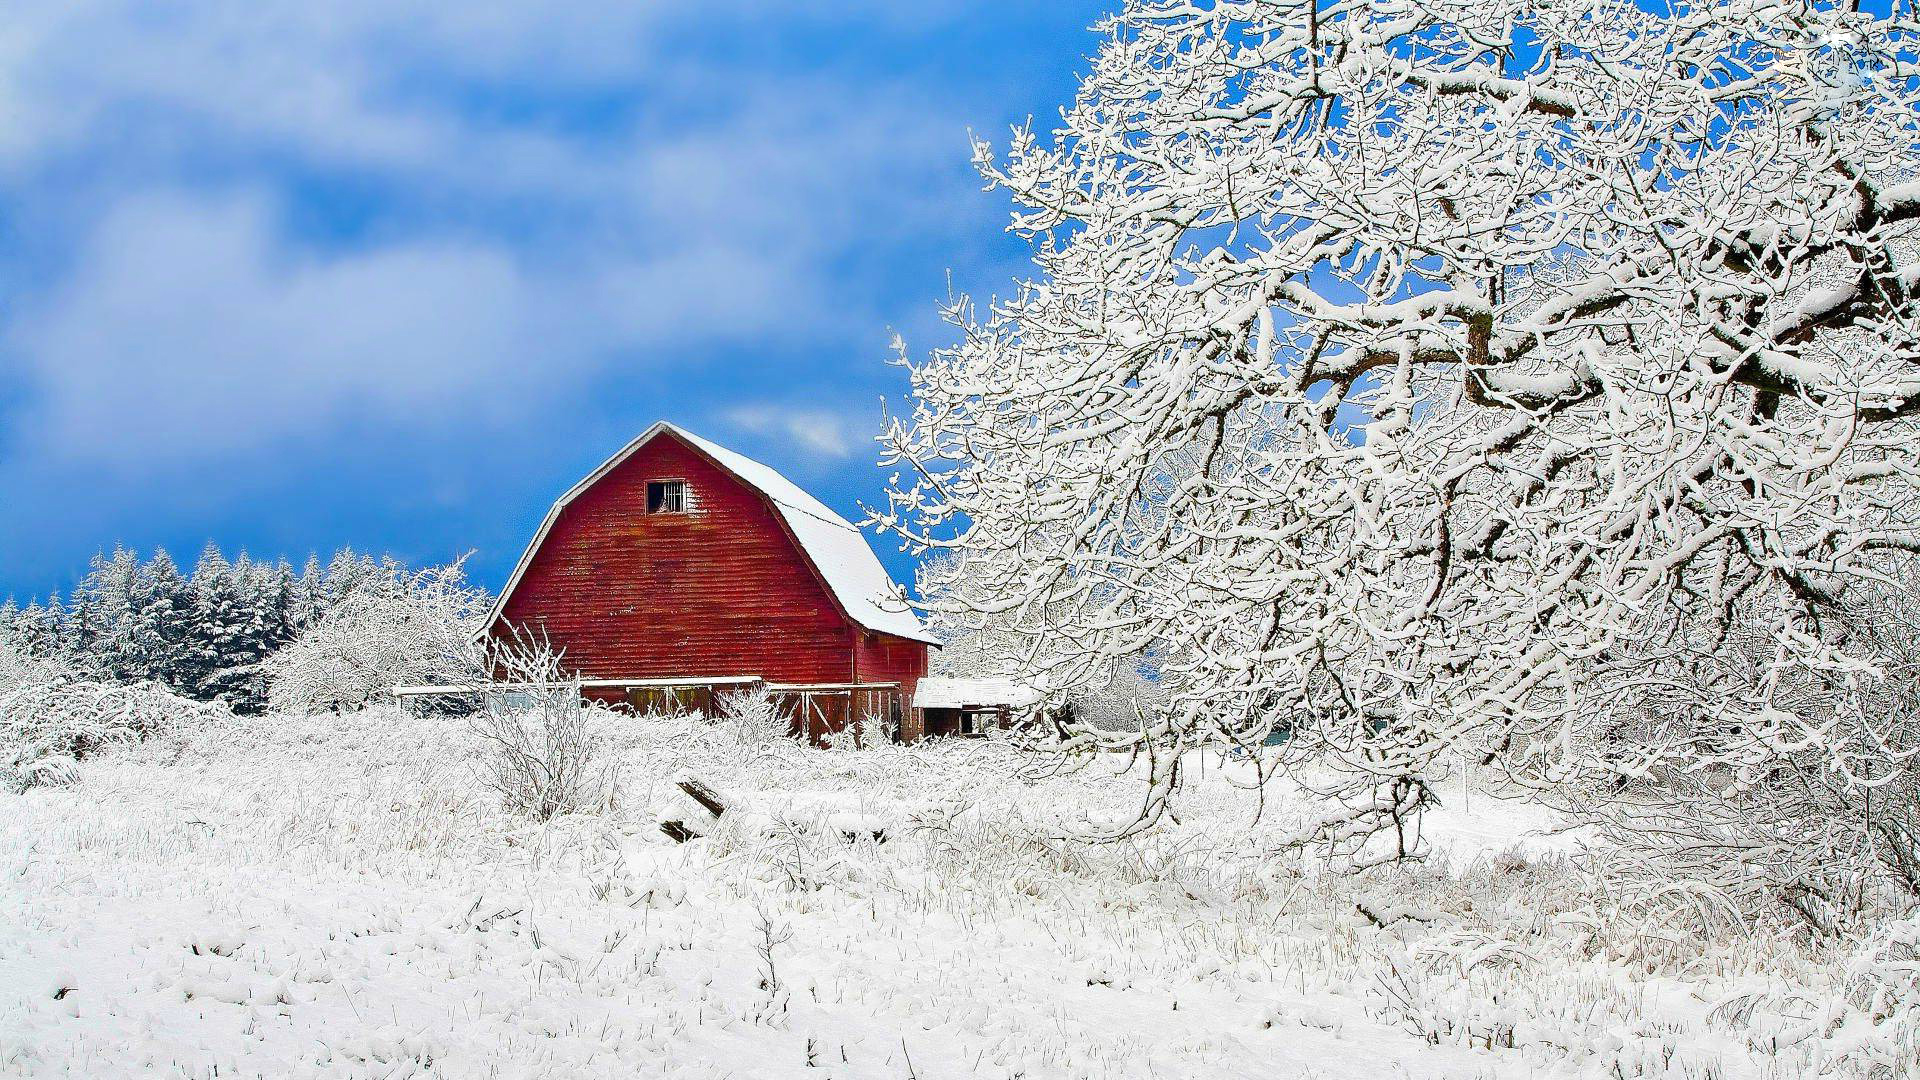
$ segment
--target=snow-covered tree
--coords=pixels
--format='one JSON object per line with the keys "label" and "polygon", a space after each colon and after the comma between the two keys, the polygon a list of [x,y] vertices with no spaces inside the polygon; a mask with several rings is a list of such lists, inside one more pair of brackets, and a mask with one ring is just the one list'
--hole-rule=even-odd
{"label": "snow-covered tree", "polygon": [[[270,563],[252,560],[243,553],[236,565],[236,572],[242,584],[243,609],[248,630],[246,638],[246,662],[255,664],[291,641],[296,631],[295,615],[299,582],[290,564],[283,559]],[[264,682],[257,686],[264,696]]]}
{"label": "snow-covered tree", "polygon": [[194,662],[187,649],[194,613],[194,602],[189,583],[165,549],[157,549],[151,559],[139,567],[133,578],[130,603],[118,641],[118,653],[110,658],[109,676],[121,682],[155,681],[177,690],[191,685]]}
{"label": "snow-covered tree", "polygon": [[[1034,242],[1037,278],[987,312],[956,304],[960,343],[912,366],[915,408],[886,435],[899,478],[880,524],[989,574],[930,580],[929,605],[1037,629],[1049,610],[1074,611],[1042,682],[1063,695],[1149,648],[1163,655],[1171,693],[1149,738],[1249,742],[1281,723],[1293,733],[1287,752],[1399,790],[1437,756],[1462,751],[1550,781],[1590,766],[1579,701],[1584,673],[1657,609],[1723,626],[1748,598],[1781,667],[1830,672],[1855,663],[1820,615],[1838,580],[1920,547],[1913,510],[1920,460],[1919,248],[1920,57],[1911,20],[1868,17],[1847,4],[1717,0],[1664,7],[1530,0],[1134,0],[1113,19],[1077,97],[1050,134],[1018,129],[1004,158],[977,147],[982,173],[1018,203],[1012,229]],[[1751,719],[1779,711],[1764,680],[1729,709]]]}
{"label": "snow-covered tree", "polygon": [[116,678],[129,668],[134,645],[131,639],[136,579],[139,573],[139,559],[135,553],[117,545],[111,556],[96,554],[90,564],[89,572],[73,590],[73,609],[85,613],[76,651],[79,662],[88,673],[102,678]]}
{"label": "snow-covered tree", "polygon": [[65,608],[57,593],[50,596],[45,604],[31,602],[13,616],[8,629],[14,647],[23,654],[40,658],[58,658],[67,653],[67,622]]}
{"label": "snow-covered tree", "polygon": [[[232,562],[211,542],[203,550],[191,576],[184,578],[164,550],[145,562],[123,546],[95,558],[64,604],[58,594],[22,609],[10,601],[0,612],[0,631],[9,632],[14,648],[69,661],[83,678],[123,684],[158,682],[181,694],[204,701],[221,701],[239,712],[259,711],[269,697],[265,662],[304,630],[320,625],[332,611],[351,606],[363,614],[389,601],[400,625],[418,623],[407,604],[448,583],[438,572],[411,574],[397,560],[341,551],[324,565],[313,555],[298,575],[286,561],[258,562],[243,552]],[[465,597],[470,590],[460,582],[453,592]]]}
{"label": "snow-covered tree", "polygon": [[181,648],[182,689],[195,697],[220,697],[232,659],[239,651],[246,632],[241,586],[234,567],[210,541],[201,553],[190,579],[191,616]]}
{"label": "snow-covered tree", "polygon": [[324,613],[326,606],[324,583],[324,570],[317,553],[310,553],[301,571],[292,584],[287,617],[293,629],[297,631],[315,624]]}
{"label": "snow-covered tree", "polygon": [[264,663],[275,711],[306,712],[356,709],[384,699],[395,685],[477,682],[485,668],[476,640],[489,600],[485,592],[467,584],[461,561],[444,567],[406,573],[393,563],[383,584],[354,572],[354,582],[318,621]]}
{"label": "snow-covered tree", "polygon": [[1905,906],[1920,891],[1920,565],[1889,562],[1880,577],[1835,582],[1837,594],[1822,606],[1822,630],[1854,661],[1842,668],[1785,663],[1764,612],[1767,596],[1744,598],[1726,625],[1672,618],[1671,611],[1653,610],[1619,644],[1586,671],[1586,727],[1572,737],[1597,768],[1556,796],[1569,815],[1593,823],[1609,857],[1593,866],[1619,898],[1709,920],[1791,921],[1824,930],[1840,929],[1892,894]]}
{"label": "snow-covered tree", "polygon": [[243,551],[236,562],[228,562],[215,545],[207,544],[190,580],[191,614],[181,652],[180,691],[201,700],[220,700],[247,712],[265,706],[268,687],[260,664],[292,638],[291,617],[293,583],[289,566],[254,563]]}
{"label": "snow-covered tree", "polygon": [[1159,675],[1160,658],[1151,648],[1112,657],[1102,670],[1089,667],[1074,655],[1077,612],[1062,605],[1027,613],[1029,622],[1017,623],[1006,613],[976,610],[970,606],[975,595],[988,592],[994,576],[984,565],[969,563],[961,551],[943,551],[926,560],[919,570],[922,591],[938,586],[947,606],[929,616],[928,627],[942,642],[930,659],[929,674],[940,676],[1044,681],[1053,668],[1070,665],[1076,676],[1072,689],[1056,696],[1052,718],[1068,717],[1104,730],[1138,730],[1142,717],[1155,715],[1170,691]]}
{"label": "snow-covered tree", "polygon": [[357,595],[365,593],[392,594],[403,589],[407,573],[406,568],[392,557],[378,558],[358,553],[349,548],[343,548],[329,561],[316,591],[320,615]]}

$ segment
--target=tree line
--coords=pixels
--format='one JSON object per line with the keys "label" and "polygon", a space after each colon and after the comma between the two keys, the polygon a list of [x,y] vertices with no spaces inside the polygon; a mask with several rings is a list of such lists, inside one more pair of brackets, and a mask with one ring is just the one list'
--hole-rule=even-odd
{"label": "tree line", "polygon": [[341,550],[325,563],[313,554],[298,571],[287,560],[254,560],[243,552],[231,561],[210,542],[187,574],[163,548],[144,559],[122,546],[95,556],[86,575],[64,596],[57,592],[22,607],[10,598],[0,608],[0,633],[28,655],[63,661],[83,677],[119,683],[157,683],[196,700],[224,702],[240,712],[259,712],[266,706],[268,687],[263,663],[350,598],[391,595],[406,590],[407,570],[398,560]]}

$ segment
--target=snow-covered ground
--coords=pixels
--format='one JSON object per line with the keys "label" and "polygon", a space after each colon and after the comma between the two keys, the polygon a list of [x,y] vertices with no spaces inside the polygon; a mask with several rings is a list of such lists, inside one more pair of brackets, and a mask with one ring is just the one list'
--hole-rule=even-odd
{"label": "snow-covered ground", "polygon": [[[1029,779],[1007,747],[975,744],[852,752],[740,745],[721,732],[646,720],[624,725],[620,792],[611,812],[538,825],[507,817],[470,779],[472,742],[458,720],[413,719],[385,710],[338,718],[280,718],[160,740],[85,762],[73,787],[33,790],[0,803],[0,1074],[89,1076],[802,1077],[1263,1077],[1376,1078],[1901,1076],[1918,1061],[1910,1017],[1847,994],[1845,959],[1787,945],[1700,942],[1628,920],[1583,892],[1563,860],[1582,856],[1547,814],[1454,784],[1429,827],[1448,857],[1353,878],[1271,848],[1307,808],[1277,792],[1261,815],[1217,763],[1197,773],[1172,825],[1141,840],[1096,847],[1055,839],[1059,818],[1126,814],[1141,788],[1085,774]],[[656,825],[685,807],[669,781],[690,771],[743,806],[713,837],[677,846]],[[884,843],[844,833],[884,827]]]}

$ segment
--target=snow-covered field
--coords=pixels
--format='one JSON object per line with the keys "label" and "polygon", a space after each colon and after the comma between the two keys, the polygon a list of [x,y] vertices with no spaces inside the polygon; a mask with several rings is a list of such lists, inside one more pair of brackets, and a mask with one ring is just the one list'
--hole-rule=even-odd
{"label": "snow-covered field", "polygon": [[[1277,793],[1254,822],[1255,800],[1210,764],[1178,806],[1179,822],[1140,840],[1098,847],[1055,839],[1060,816],[1104,818],[1131,811],[1141,788],[1086,774],[1027,780],[1011,749],[988,743],[852,752],[741,744],[720,731],[658,721],[625,722],[619,797],[610,812],[538,825],[507,816],[471,779],[472,740],[460,723],[375,711],[343,717],[279,718],[165,738],[83,763],[76,783],[0,799],[0,1074],[85,1076],[810,1077],[1690,1077],[1904,1076],[1917,1068],[1913,1016],[1863,992],[1849,954],[1778,943],[1703,942],[1628,918],[1583,891],[1565,860],[1582,857],[1544,814],[1453,784],[1431,825],[1447,857],[1352,878],[1270,849],[1307,808]],[[677,846],[656,825],[684,807],[669,781],[687,771],[746,807],[711,838]],[[843,831],[884,825],[884,843]]]}

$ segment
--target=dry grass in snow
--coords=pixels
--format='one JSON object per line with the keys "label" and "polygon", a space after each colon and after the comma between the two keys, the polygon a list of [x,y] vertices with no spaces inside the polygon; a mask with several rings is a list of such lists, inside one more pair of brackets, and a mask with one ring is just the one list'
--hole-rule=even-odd
{"label": "dry grass in snow", "polygon": [[[73,784],[7,797],[0,818],[0,1074],[45,1076],[842,1077],[1323,1077],[1898,1077],[1920,1068],[1911,998],[1914,933],[1901,927],[1873,947],[1694,939],[1631,919],[1581,887],[1567,838],[1537,835],[1549,819],[1453,784],[1431,826],[1448,857],[1350,878],[1272,849],[1307,809],[1275,792],[1262,819],[1211,763],[1178,805],[1179,822],[1127,843],[1091,846],[1057,838],[1062,817],[1106,820],[1132,811],[1140,787],[1087,774],[1025,780],[1013,751],[994,743],[826,752],[671,720],[618,721],[619,777],[613,810],[536,825],[507,815],[475,781],[474,738],[460,722],[376,710],[344,717],[277,718],[171,736],[81,762]],[[670,782],[688,771],[742,804],[710,838],[676,846],[656,826],[686,809]]]}

